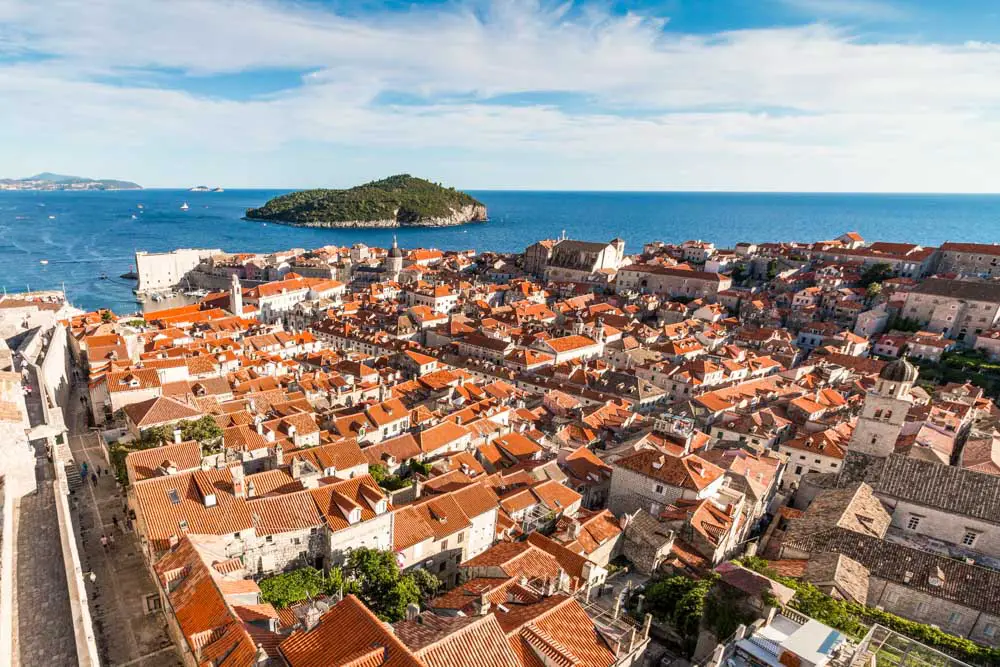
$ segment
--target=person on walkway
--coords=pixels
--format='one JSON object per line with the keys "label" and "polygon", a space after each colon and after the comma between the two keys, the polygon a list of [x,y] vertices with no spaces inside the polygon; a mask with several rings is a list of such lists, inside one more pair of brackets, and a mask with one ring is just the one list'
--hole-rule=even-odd
{"label": "person on walkway", "polygon": [[96,486],[97,484],[97,474],[92,472],[91,476],[91,480],[93,485]]}
{"label": "person on walkway", "polygon": [[114,515],[112,519],[113,525],[116,531],[119,529],[119,525],[117,515]]}
{"label": "person on walkway", "polygon": [[132,521],[130,517],[126,516],[125,521],[125,525],[127,533],[128,532],[132,532]]}
{"label": "person on walkway", "polygon": [[101,468],[99,465],[95,465],[95,471],[97,476],[99,477],[101,474]]}
{"label": "person on walkway", "polygon": [[111,549],[114,550],[115,548],[115,540],[114,535],[113,533],[108,535],[108,541]]}
{"label": "person on walkway", "polygon": [[86,461],[81,464],[81,476],[85,478],[86,478],[88,469],[88,465]]}
{"label": "person on walkway", "polygon": [[102,546],[106,552],[108,549],[108,539],[106,535],[104,534],[103,533],[100,539]]}

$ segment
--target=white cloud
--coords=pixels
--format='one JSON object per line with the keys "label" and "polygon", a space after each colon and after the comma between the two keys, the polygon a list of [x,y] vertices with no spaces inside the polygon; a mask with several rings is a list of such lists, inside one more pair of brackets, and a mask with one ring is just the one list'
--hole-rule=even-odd
{"label": "white cloud", "polygon": [[[593,7],[583,11],[525,0],[498,0],[484,5],[348,18],[296,5],[196,1],[64,0],[43,3],[5,2],[0,9],[0,54],[43,53],[54,58],[0,66],[0,140],[15,150],[0,151],[0,173],[6,175],[56,167],[94,173],[95,169],[156,184],[177,184],[180,178],[217,182],[237,173],[245,185],[305,185],[357,181],[351,165],[370,170],[398,163],[404,154],[413,172],[437,174],[462,186],[577,187],[710,187],[789,190],[991,190],[1000,159],[981,149],[999,140],[1000,48],[991,44],[943,45],[858,42],[846,29],[821,25],[696,36],[663,31],[667,16],[610,15]],[[158,68],[198,75],[245,72],[272,67],[312,69],[302,88],[242,101],[127,85],[138,70]],[[503,106],[484,103],[490,96],[531,92],[568,93],[587,100],[569,112],[553,106]],[[329,151],[331,171],[316,174],[314,154],[305,169],[295,159],[302,146]],[[380,106],[371,102],[386,91],[426,97],[424,105]],[[125,77],[126,86],[104,83],[108,76]],[[470,101],[446,105],[442,100],[455,95]],[[358,161],[357,150],[371,150],[372,156]],[[544,173],[525,164],[556,166]]]}

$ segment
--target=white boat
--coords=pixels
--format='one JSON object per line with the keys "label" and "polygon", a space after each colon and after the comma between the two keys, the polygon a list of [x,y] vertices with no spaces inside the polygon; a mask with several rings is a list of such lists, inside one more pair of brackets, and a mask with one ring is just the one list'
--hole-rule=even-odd
{"label": "white boat", "polygon": [[134,214],[132,214],[131,217],[131,219],[136,220],[137,218],[138,217]]}
{"label": "white boat", "polygon": [[187,202],[184,202],[180,207],[181,210],[188,210],[189,208],[189,206]]}
{"label": "white boat", "polygon": [[141,210],[142,209],[144,208],[144,205],[140,203],[140,204],[137,205],[137,208]]}
{"label": "white boat", "polygon": [[41,261],[40,259],[40,264],[45,265],[46,265],[50,262],[46,259],[42,259]]}
{"label": "white boat", "polygon": [[48,219],[52,220],[56,219],[56,216],[54,215],[50,215],[49,214]]}

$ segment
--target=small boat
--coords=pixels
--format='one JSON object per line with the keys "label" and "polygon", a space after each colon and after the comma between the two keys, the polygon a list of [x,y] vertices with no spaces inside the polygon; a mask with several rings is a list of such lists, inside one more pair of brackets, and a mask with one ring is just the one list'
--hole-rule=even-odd
{"label": "small boat", "polygon": [[56,216],[54,215],[50,215],[49,214],[48,219],[52,220],[56,219]]}
{"label": "small boat", "polygon": [[42,259],[39,263],[42,265],[46,265],[50,262],[46,259]]}
{"label": "small boat", "polygon": [[144,205],[140,203],[140,204],[137,205],[137,207],[140,211],[141,210],[144,208]]}
{"label": "small boat", "polygon": [[131,217],[132,220],[136,220],[137,218],[138,217],[134,214],[132,214]]}
{"label": "small boat", "polygon": [[221,187],[216,187],[211,190],[211,192],[216,193],[220,193],[224,192],[224,189]]}
{"label": "small boat", "polygon": [[187,210],[190,208],[187,202],[184,202],[180,207],[181,210]]}
{"label": "small boat", "polygon": [[99,277],[99,279],[103,280],[107,280],[108,278],[108,276],[106,272],[102,272]]}

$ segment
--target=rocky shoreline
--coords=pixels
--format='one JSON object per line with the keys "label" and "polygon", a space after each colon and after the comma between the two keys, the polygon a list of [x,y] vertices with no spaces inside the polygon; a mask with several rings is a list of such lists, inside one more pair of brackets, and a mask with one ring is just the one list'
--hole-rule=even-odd
{"label": "rocky shoreline", "polygon": [[378,220],[326,221],[314,221],[306,222],[283,220],[271,218],[243,216],[244,220],[260,222],[261,221],[290,226],[316,228],[357,229],[389,229],[411,227],[447,227],[486,221],[488,220],[486,207],[481,205],[466,205],[457,210],[453,208],[451,216],[408,220],[397,217]]}

